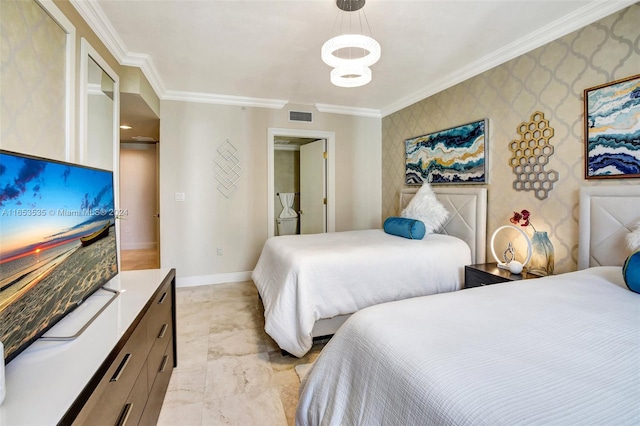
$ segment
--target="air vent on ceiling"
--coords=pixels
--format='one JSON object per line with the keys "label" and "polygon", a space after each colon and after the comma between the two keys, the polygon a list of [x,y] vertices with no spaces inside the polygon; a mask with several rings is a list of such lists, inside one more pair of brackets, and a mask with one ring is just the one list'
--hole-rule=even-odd
{"label": "air vent on ceiling", "polygon": [[289,121],[304,122],[312,122],[312,113],[310,112],[294,111],[289,111]]}

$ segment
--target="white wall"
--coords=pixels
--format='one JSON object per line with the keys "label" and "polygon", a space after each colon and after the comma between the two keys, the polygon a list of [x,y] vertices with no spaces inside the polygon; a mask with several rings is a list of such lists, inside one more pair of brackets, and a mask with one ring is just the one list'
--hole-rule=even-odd
{"label": "white wall", "polygon": [[[248,279],[267,237],[267,128],[272,127],[336,132],[336,231],[381,227],[381,119],[322,113],[309,106],[288,105],[280,110],[169,101],[161,101],[160,165],[161,267],[176,267],[180,285],[197,285]],[[217,148],[227,139],[236,147],[241,169],[237,192],[228,199],[217,190],[218,183],[214,178],[214,162]],[[314,123],[293,123],[288,121],[288,109],[314,111]],[[185,193],[185,202],[175,201],[175,193]],[[223,256],[217,256],[217,247],[222,248]]]}

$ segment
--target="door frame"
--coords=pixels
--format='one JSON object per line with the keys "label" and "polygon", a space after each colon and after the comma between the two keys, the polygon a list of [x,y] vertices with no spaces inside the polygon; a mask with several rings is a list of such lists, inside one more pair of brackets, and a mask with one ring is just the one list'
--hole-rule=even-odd
{"label": "door frame", "polygon": [[327,139],[327,174],[326,178],[327,192],[327,232],[335,232],[335,132],[315,130],[292,129],[276,128],[268,128],[267,147],[267,166],[268,170],[267,189],[267,223],[268,237],[275,236],[275,199],[274,156],[275,140],[277,136],[308,138],[323,139]]}

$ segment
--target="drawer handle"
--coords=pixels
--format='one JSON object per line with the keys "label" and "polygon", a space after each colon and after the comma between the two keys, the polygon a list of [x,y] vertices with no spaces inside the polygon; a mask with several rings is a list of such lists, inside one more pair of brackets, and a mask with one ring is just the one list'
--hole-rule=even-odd
{"label": "drawer handle", "polygon": [[118,426],[124,426],[126,423],[131,413],[133,407],[133,403],[126,403],[122,413],[116,424]]}
{"label": "drawer handle", "polygon": [[163,292],[163,294],[158,302],[158,304],[160,304],[164,303],[165,299],[167,295],[166,291],[164,294]]}
{"label": "drawer handle", "polygon": [[166,355],[164,355],[159,371],[160,373],[164,372],[167,364],[168,358],[168,356]]}
{"label": "drawer handle", "polygon": [[168,324],[163,324],[163,325],[160,332],[158,336],[158,339],[162,339],[164,336],[168,327]]}
{"label": "drawer handle", "polygon": [[127,353],[121,362],[114,374],[110,380],[110,382],[116,382],[120,377],[122,373],[126,367],[131,358],[131,354]]}

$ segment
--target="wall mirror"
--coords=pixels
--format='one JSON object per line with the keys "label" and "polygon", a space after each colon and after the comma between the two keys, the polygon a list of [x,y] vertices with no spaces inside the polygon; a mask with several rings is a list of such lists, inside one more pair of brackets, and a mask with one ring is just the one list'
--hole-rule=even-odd
{"label": "wall mirror", "polygon": [[84,38],[81,41],[81,109],[81,118],[78,162],[94,167],[117,171],[119,151],[119,77]]}
{"label": "wall mirror", "polygon": [[[119,177],[119,126],[120,120],[119,77],[109,65],[85,39],[81,37],[80,88],[80,118],[78,152],[78,162],[89,166],[113,171],[114,197],[114,206],[116,210],[120,208]],[[116,221],[116,234],[120,235],[120,221]],[[117,238],[117,250],[120,254],[120,238]],[[118,256],[118,267],[120,271],[120,256]]]}

